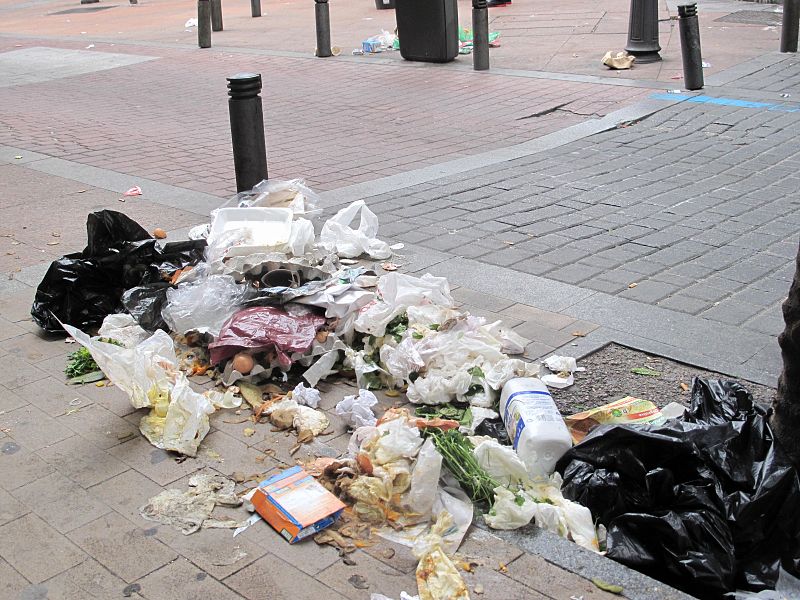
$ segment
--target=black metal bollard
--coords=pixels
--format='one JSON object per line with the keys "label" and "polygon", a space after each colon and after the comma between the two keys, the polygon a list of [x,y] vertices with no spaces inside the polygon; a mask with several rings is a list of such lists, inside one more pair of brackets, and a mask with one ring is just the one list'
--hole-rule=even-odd
{"label": "black metal bollard", "polygon": [[781,31],[780,52],[798,52],[798,35],[800,32],[800,0],[784,0],[783,5],[782,26]]}
{"label": "black metal bollard", "polygon": [[255,185],[268,177],[262,102],[259,95],[262,87],[261,74],[241,73],[228,78],[229,110],[232,146],[236,180],[237,192],[250,190]]}
{"label": "black metal bollard", "polygon": [[636,63],[648,63],[662,60],[660,53],[658,22],[658,0],[631,0],[631,4],[629,22],[628,39],[625,50],[636,57]]}
{"label": "black metal bollard", "polygon": [[474,70],[488,70],[490,67],[489,52],[489,32],[487,0],[473,0],[472,6],[473,36],[473,66]]}
{"label": "black metal bollard", "polygon": [[251,0],[251,13],[253,18],[257,17],[261,17],[261,0]]}
{"label": "black metal bollard", "polygon": [[211,21],[212,31],[223,31],[223,26],[222,11],[221,0],[210,0],[211,6]]}
{"label": "black metal bollard", "polygon": [[697,15],[697,4],[678,5],[679,25],[685,90],[698,90],[703,88],[704,84],[700,38],[699,23]]}
{"label": "black metal bollard", "polygon": [[210,0],[198,0],[198,24],[197,28],[198,34],[198,44],[200,48],[211,48],[211,4]]}
{"label": "black metal bollard", "polygon": [[316,56],[321,57],[328,57],[332,56],[330,36],[330,20],[328,0],[315,0],[316,33],[317,41],[317,49]]}

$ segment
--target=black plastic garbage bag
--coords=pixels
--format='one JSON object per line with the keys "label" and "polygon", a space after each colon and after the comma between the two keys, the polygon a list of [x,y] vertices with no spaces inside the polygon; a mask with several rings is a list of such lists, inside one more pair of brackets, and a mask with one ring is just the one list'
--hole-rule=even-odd
{"label": "black plastic garbage bag", "polygon": [[31,312],[34,321],[47,332],[64,332],[58,320],[83,329],[101,324],[105,316],[125,310],[120,299],[127,289],[160,281],[164,274],[202,260],[205,240],[168,243],[162,247],[137,223],[125,215],[116,211],[104,210],[89,214],[87,221],[87,247],[81,252],[67,255],[51,264],[36,292]]}
{"label": "black plastic garbage bag", "polygon": [[686,592],[705,598],[718,598],[734,589],[757,590],[775,587],[781,565],[796,576],[800,559],[800,484],[797,472],[774,441],[768,422],[768,412],[754,404],[747,390],[736,382],[694,379],[691,408],[681,418],[669,420],[661,426],[601,426],[563,456],[556,467],[564,477],[563,495],[588,507],[596,519],[608,528],[608,556]]}
{"label": "black plastic garbage bag", "polygon": [[171,288],[170,284],[165,281],[132,288],[124,292],[121,301],[126,310],[137,322],[146,331],[154,332],[158,329],[169,329],[162,315],[162,309],[167,300],[167,290]]}

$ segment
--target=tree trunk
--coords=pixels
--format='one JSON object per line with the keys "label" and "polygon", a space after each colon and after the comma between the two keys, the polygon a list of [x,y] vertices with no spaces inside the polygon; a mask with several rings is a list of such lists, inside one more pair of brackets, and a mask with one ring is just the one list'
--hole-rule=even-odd
{"label": "tree trunk", "polygon": [[771,423],[776,437],[781,445],[796,464],[800,465],[800,248],[798,249],[795,275],[787,298],[783,304],[783,312],[785,329],[778,339],[782,355],[783,369],[778,381],[777,395],[773,404],[774,412]]}

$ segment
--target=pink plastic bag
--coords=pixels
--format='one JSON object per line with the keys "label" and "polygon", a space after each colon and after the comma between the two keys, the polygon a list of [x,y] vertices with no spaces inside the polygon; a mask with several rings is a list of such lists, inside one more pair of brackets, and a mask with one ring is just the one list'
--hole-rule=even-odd
{"label": "pink plastic bag", "polygon": [[222,327],[217,340],[209,344],[212,364],[218,364],[241,351],[261,352],[272,350],[276,352],[278,362],[282,368],[288,369],[291,363],[288,353],[297,352],[304,353],[309,350],[319,329],[326,323],[326,319],[309,310],[293,311],[293,315],[278,307],[253,307],[236,312]]}

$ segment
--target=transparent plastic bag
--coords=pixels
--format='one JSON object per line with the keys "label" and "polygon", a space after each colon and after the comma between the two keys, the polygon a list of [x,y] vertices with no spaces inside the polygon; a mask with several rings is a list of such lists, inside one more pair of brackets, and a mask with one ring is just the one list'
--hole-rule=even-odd
{"label": "transparent plastic bag", "polygon": [[98,331],[99,336],[120,342],[126,348],[133,348],[151,335],[141,327],[131,315],[123,313],[118,313],[109,315],[105,317],[101,326]]}
{"label": "transparent plastic bag", "polygon": [[[320,234],[320,242],[327,245],[331,246],[340,257],[353,258],[366,254],[375,259],[385,259],[391,256],[392,252],[387,243],[377,239],[378,229],[378,220],[376,215],[368,208],[363,200],[359,200],[342,209],[325,223]],[[359,216],[359,225],[357,229],[353,229],[350,224]]]}
{"label": "transparent plastic bag", "polygon": [[217,338],[223,324],[242,306],[244,302],[256,293],[248,284],[239,284],[229,275],[209,275],[180,285],[176,288],[167,291],[167,302],[162,309],[162,316],[172,331],[182,334],[192,331],[208,333]]}
{"label": "transparent plastic bag", "polygon": [[222,207],[267,207],[288,208],[292,210],[295,215],[311,215],[320,212],[317,208],[320,204],[320,197],[306,186],[304,179],[295,179],[291,180],[263,180],[257,184],[249,191],[239,193]]}

